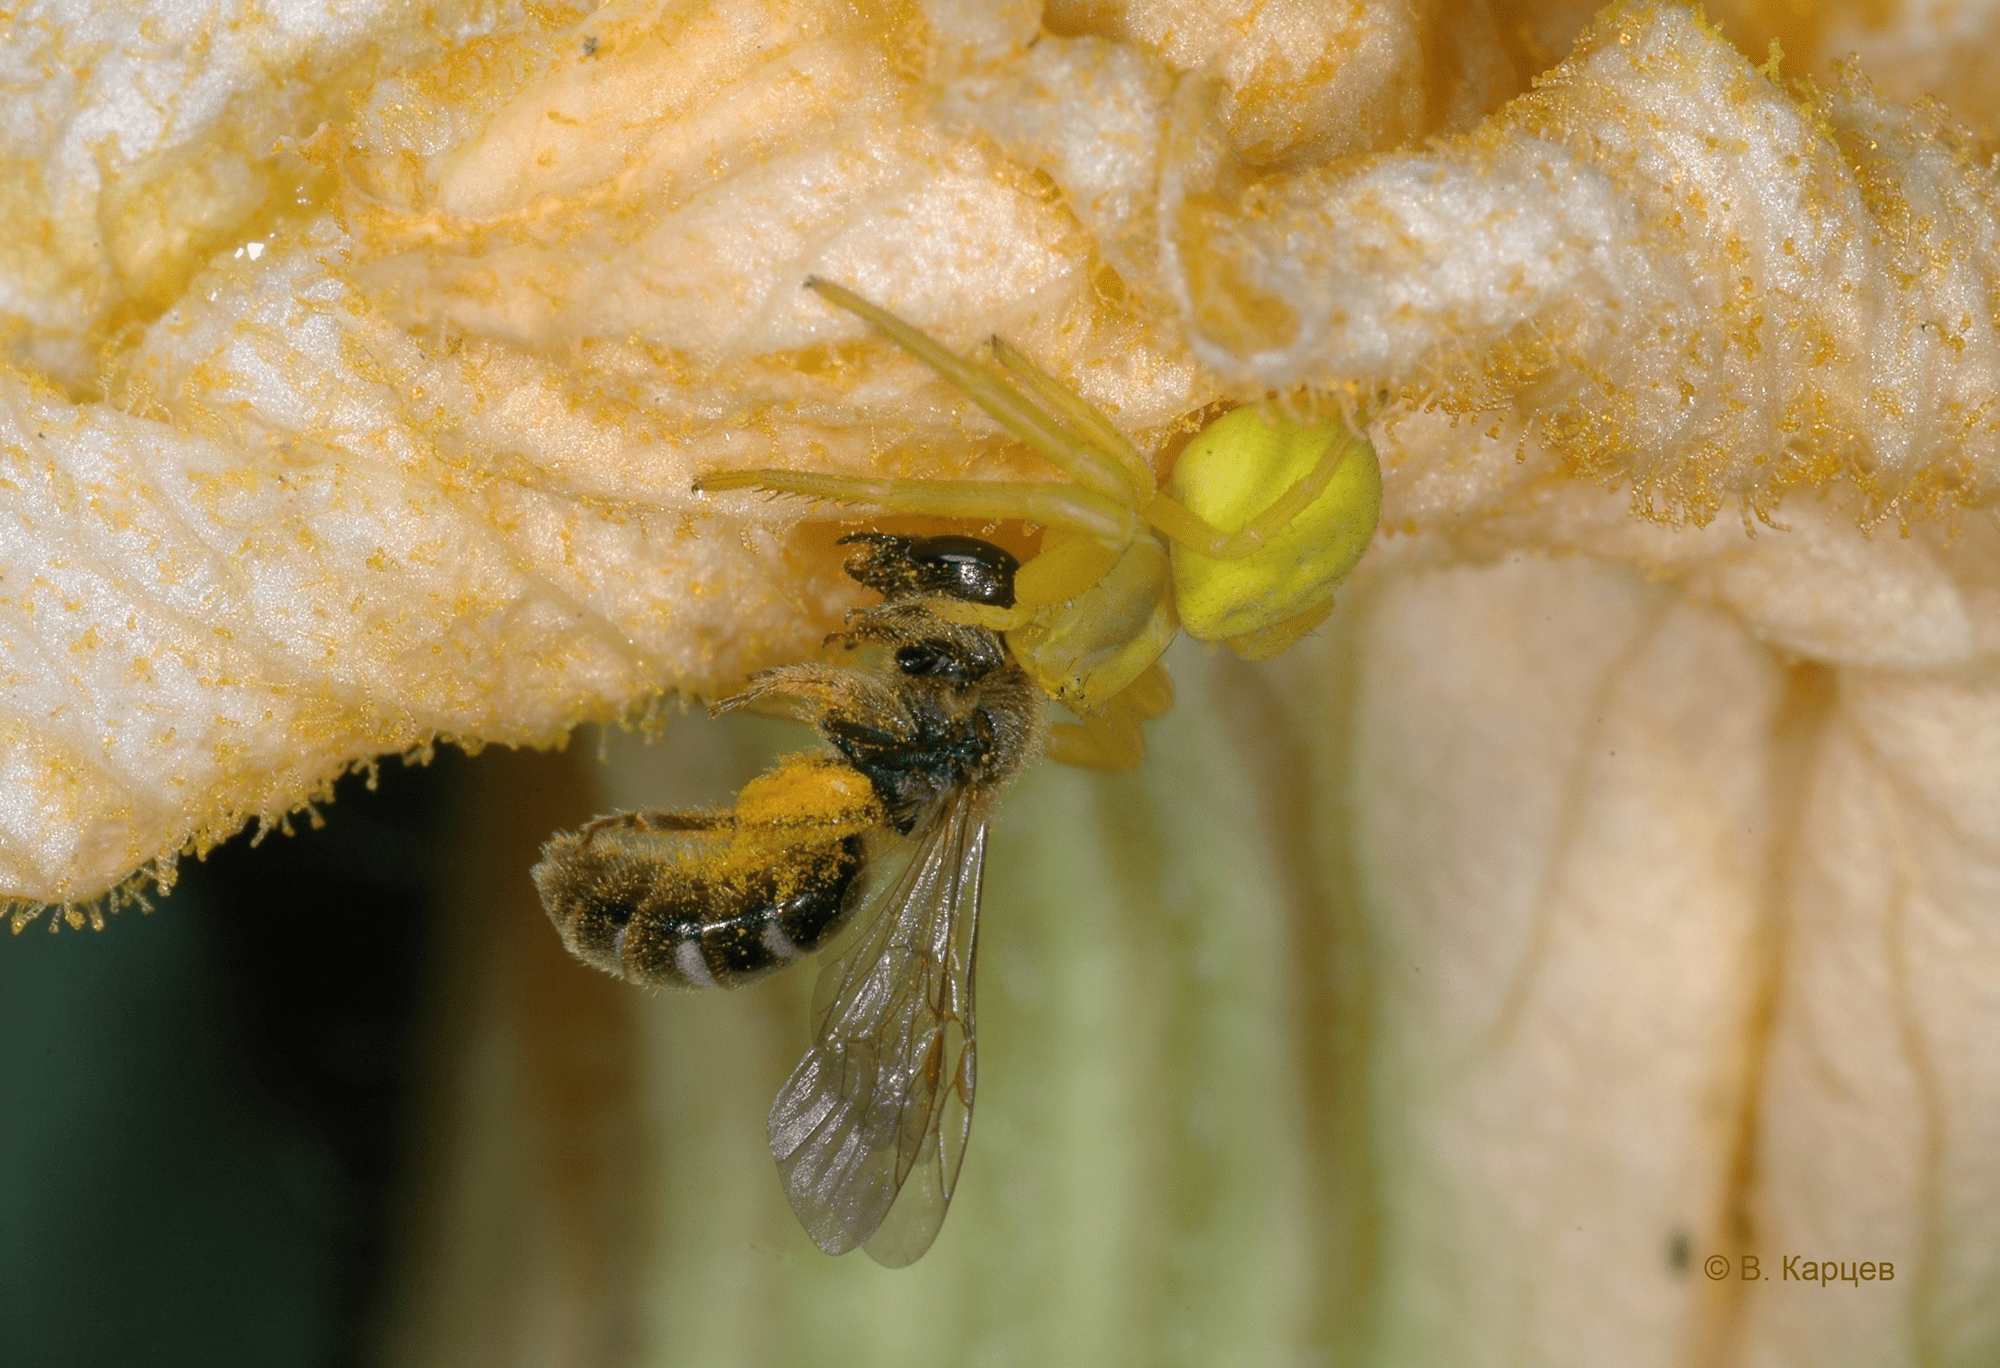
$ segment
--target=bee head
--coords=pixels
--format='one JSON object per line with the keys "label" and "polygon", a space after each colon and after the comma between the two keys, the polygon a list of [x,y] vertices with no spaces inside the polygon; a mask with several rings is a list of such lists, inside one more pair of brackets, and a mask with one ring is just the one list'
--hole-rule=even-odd
{"label": "bee head", "polygon": [[850,577],[892,599],[909,595],[940,595],[970,602],[1005,608],[1014,606],[1014,577],[1020,563],[1009,551],[985,541],[965,536],[906,537],[880,533],[857,533],[841,539],[841,544],[858,544],[861,549],[847,560],[845,568]]}

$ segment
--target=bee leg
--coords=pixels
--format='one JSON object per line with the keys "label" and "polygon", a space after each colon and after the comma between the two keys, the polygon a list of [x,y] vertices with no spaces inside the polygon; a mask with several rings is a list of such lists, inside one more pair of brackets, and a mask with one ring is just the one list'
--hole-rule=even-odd
{"label": "bee leg", "polygon": [[905,720],[905,711],[894,690],[874,678],[855,671],[822,664],[801,664],[764,671],[750,678],[747,688],[710,706],[712,715],[730,711],[771,696],[802,698],[821,715],[842,715],[884,719],[900,724]]}
{"label": "bee leg", "polygon": [[609,830],[626,830],[644,832],[717,830],[730,824],[727,814],[695,811],[634,810],[597,817],[583,824],[573,835],[578,845],[586,844],[598,832]]}
{"label": "bee leg", "polygon": [[913,651],[931,663],[944,665],[947,678],[980,678],[1005,662],[1004,649],[992,630],[982,630],[984,623],[961,624],[935,611],[934,604],[953,604],[958,600],[940,599],[918,603],[902,602],[859,611],[851,617],[852,627],[840,636],[851,643],[873,641],[902,646],[896,654],[898,668],[905,674],[932,673],[936,670],[914,667],[907,654]]}

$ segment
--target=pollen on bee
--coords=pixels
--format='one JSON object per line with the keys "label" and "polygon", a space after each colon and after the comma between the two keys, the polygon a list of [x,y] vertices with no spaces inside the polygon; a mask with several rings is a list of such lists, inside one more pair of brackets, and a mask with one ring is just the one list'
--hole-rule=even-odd
{"label": "pollen on bee", "polygon": [[749,782],[739,793],[735,811],[740,826],[808,826],[833,834],[854,834],[882,824],[887,816],[868,778],[850,766],[828,756],[808,754],[788,758],[772,770]]}

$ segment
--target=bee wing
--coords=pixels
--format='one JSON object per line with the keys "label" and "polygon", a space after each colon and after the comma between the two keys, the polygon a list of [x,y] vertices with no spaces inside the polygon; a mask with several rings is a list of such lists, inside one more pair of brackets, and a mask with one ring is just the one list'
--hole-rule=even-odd
{"label": "bee wing", "polygon": [[861,1245],[884,1266],[901,1267],[921,1256],[934,1240],[957,1182],[973,1108],[975,1045],[972,975],[986,827],[976,793],[960,792],[884,862],[883,877],[863,894],[854,941],[822,971],[814,1009],[815,1042],[779,1092],[769,1115],[769,1137],[783,1183],[799,1220],[822,1250],[837,1255]]}

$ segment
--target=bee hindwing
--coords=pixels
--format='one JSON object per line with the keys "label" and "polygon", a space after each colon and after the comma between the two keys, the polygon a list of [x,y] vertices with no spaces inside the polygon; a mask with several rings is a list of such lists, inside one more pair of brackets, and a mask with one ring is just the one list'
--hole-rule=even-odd
{"label": "bee hindwing", "polygon": [[881,862],[884,876],[867,890],[855,912],[855,940],[824,968],[816,996],[813,1045],[781,1089],[769,1114],[769,1136],[784,1186],[801,1223],[821,1249],[836,1255],[860,1246],[885,1267],[903,1267],[922,1255],[937,1235],[955,1187],[971,1120],[975,1078],[973,967],[986,830],[979,794],[961,790],[912,833],[901,852]]}

